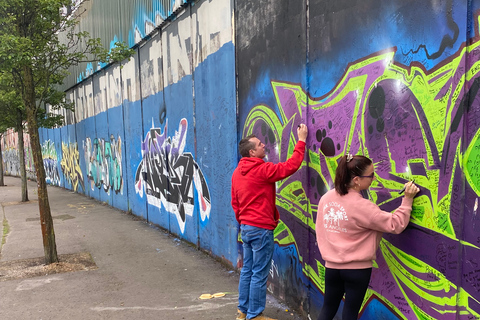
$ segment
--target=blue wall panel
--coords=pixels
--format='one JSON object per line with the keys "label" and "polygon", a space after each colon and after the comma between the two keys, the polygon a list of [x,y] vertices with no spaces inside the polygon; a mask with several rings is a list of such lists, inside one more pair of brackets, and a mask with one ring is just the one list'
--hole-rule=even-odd
{"label": "blue wall panel", "polygon": [[[96,199],[102,201],[106,201],[100,196],[103,192],[102,188],[97,187],[95,181],[99,181],[101,178],[101,168],[96,163],[96,157],[92,154],[94,158],[89,160],[85,159],[87,168],[84,178],[85,184],[85,188],[90,190],[89,191],[90,196]],[[102,126],[96,123],[102,123],[106,124],[107,122],[105,113],[100,113],[93,117],[93,121],[89,124],[87,132],[86,141],[90,140],[92,146],[95,140],[98,136],[97,128]],[[83,147],[81,148],[86,148],[86,143]],[[85,155],[85,150],[82,154]],[[94,177],[93,179],[89,177]],[[92,150],[92,147],[89,148]]]}
{"label": "blue wall panel", "polygon": [[[164,133],[165,127],[167,121],[166,116],[166,111],[163,94],[163,90],[144,99],[142,103],[143,107],[143,114],[144,132],[142,137],[142,141],[146,142],[147,136],[154,139],[154,133],[157,132],[160,134]],[[170,219],[170,215],[166,210],[164,205],[160,205],[161,200],[159,198],[157,202],[147,202],[148,220],[153,223],[161,226],[167,229],[169,228]]]}
{"label": "blue wall panel", "polygon": [[77,142],[76,133],[76,126],[75,124],[71,124],[66,126],[67,131],[66,132],[71,142],[72,141]]}
{"label": "blue wall panel", "polygon": [[172,143],[172,155],[169,160],[170,188],[170,196],[167,197],[170,219],[169,230],[183,238],[193,243],[197,243],[197,219],[194,208],[194,187],[192,178],[188,173],[192,168],[195,152],[192,88],[192,76],[185,76],[177,83],[170,85],[164,89],[165,103],[167,107],[166,115],[167,127],[166,132],[167,136],[171,138],[173,143],[178,141],[179,145]]}
{"label": "blue wall panel", "polygon": [[90,197],[94,197],[98,200],[98,189],[92,186],[90,181],[88,177],[89,171],[91,170],[89,165],[90,161],[86,159],[85,154],[85,148],[87,144],[88,139],[92,139],[92,136],[96,136],[95,123],[95,117],[91,117],[82,121],[82,126],[80,126],[81,130],[77,131],[77,138],[79,142],[79,147],[82,151],[82,155],[80,158],[80,162],[83,174],[84,185],[85,187],[84,193]]}
{"label": "blue wall panel", "polygon": [[[169,228],[170,216],[165,208],[166,202],[166,190],[168,190],[168,179],[165,149],[159,144],[163,144],[162,140],[166,135],[165,131],[166,120],[166,107],[163,92],[163,69],[162,56],[161,33],[158,33],[148,42],[143,45],[139,50],[139,57],[141,68],[141,88],[143,119],[143,133],[142,140],[144,143],[142,147],[144,161],[142,164],[142,169],[148,182],[143,185],[150,190],[145,189],[150,195],[147,201],[147,213],[149,221],[167,229]],[[160,161],[154,161],[155,157]],[[151,192],[154,188],[157,191]]]}
{"label": "blue wall panel", "polygon": [[61,128],[61,134],[63,139],[67,139],[68,143],[70,147],[69,152],[72,152],[74,147],[77,151],[73,154],[70,154],[71,158],[69,158],[72,162],[73,166],[71,169],[75,177],[72,184],[70,189],[72,189],[80,193],[84,193],[83,172],[80,166],[80,162],[83,154],[82,149],[81,143],[78,142],[75,131],[76,127],[75,125],[68,125]]}
{"label": "blue wall panel", "polygon": [[109,159],[106,158],[105,151],[105,144],[109,142],[109,120],[106,111],[102,111],[95,117],[96,121],[95,129],[96,129],[95,136],[91,135],[94,160],[94,165],[96,176],[93,181],[91,179],[90,184],[95,190],[95,197],[101,201],[110,204],[112,203],[111,198],[111,193],[109,187],[109,180],[108,163]]}
{"label": "blue wall panel", "polygon": [[[109,121],[108,131],[109,129],[110,138],[115,140],[109,142],[112,144],[116,143],[115,150],[112,146],[112,153],[118,153],[117,155],[113,155],[115,159],[114,163],[109,167],[114,170],[113,174],[114,182],[111,187],[112,201],[112,206],[116,207],[127,212],[128,208],[128,189],[129,187],[126,179],[127,175],[127,169],[125,160],[126,154],[125,133],[123,115],[123,105],[121,105],[116,107],[112,108],[107,111],[107,117]],[[121,155],[121,161],[118,161],[118,155]],[[118,165],[122,166],[119,170]],[[117,150],[120,146],[121,150]]]}
{"label": "blue wall panel", "polygon": [[55,138],[55,130],[51,129],[45,129],[46,136],[47,138],[53,146],[57,155],[57,168],[59,176],[59,181],[58,186],[64,187],[65,185],[65,178],[62,172],[61,160],[63,159],[62,156],[62,151],[61,142],[57,144],[57,140]]}
{"label": "blue wall panel", "polygon": [[54,133],[52,129],[43,128],[39,128],[39,137],[42,148],[43,163],[45,171],[47,183],[53,185],[60,186],[62,185],[63,177],[60,164],[60,159],[59,155],[61,151],[56,149],[55,144],[55,138]]}
{"label": "blue wall panel", "polygon": [[85,142],[85,131],[86,121],[88,120],[82,120],[75,125],[75,134],[77,141],[79,152],[79,166],[82,174],[81,178],[83,185],[81,191],[84,195],[89,196],[88,189],[88,178],[86,181],[85,179],[87,171],[86,165],[85,161],[84,150],[83,146]]}
{"label": "blue wall panel", "polygon": [[[102,164],[103,164],[103,159],[99,140],[105,139],[105,136],[108,132],[108,119],[105,111],[107,107],[104,98],[105,94],[101,85],[101,77],[103,80],[104,74],[104,70],[92,76],[92,92],[95,118],[94,127],[87,131],[88,149],[90,153],[88,159],[85,159],[87,166],[87,171],[85,177],[85,182],[86,188],[90,188],[90,194],[97,199],[104,202],[108,202],[108,197],[103,189],[104,172]],[[83,148],[87,147],[87,142],[83,147]],[[84,155],[86,154],[84,149]]]}
{"label": "blue wall panel", "polygon": [[[43,161],[45,167],[45,162],[44,147],[48,138],[48,129],[43,127],[38,129],[40,143],[42,147],[42,155],[44,159]],[[50,183],[48,177],[47,179],[47,183]]]}
{"label": "blue wall panel", "polygon": [[42,127],[38,129],[39,135],[39,139],[41,144],[43,144],[44,141],[48,140],[48,134],[46,132],[47,129]]}
{"label": "blue wall panel", "polygon": [[72,190],[72,178],[74,182],[73,171],[74,170],[71,166],[71,159],[68,155],[68,152],[63,152],[70,150],[70,142],[67,136],[62,136],[62,131],[61,133],[62,128],[58,129],[50,129],[49,137],[53,137],[55,144],[55,148],[57,151],[60,160],[62,159],[61,163],[62,175],[63,179],[61,181],[61,187],[63,187]]}
{"label": "blue wall panel", "polygon": [[147,219],[146,204],[146,195],[140,196],[136,191],[135,183],[136,179],[137,169],[142,160],[141,143],[143,139],[142,110],[140,101],[132,102],[125,100],[123,104],[125,125],[125,146],[126,155],[124,163],[127,165],[126,180],[129,185],[127,192],[129,209],[135,214],[144,218]]}
{"label": "blue wall panel", "polygon": [[[228,43],[215,53],[211,55],[196,68],[194,72],[195,85],[196,135],[197,152],[196,159],[199,172],[204,178],[205,186],[194,186],[200,189],[205,188],[209,193],[204,195],[204,205],[197,200],[202,198],[196,197],[196,210],[200,217],[199,222],[200,246],[206,250],[214,252],[219,256],[230,262],[237,260],[237,232],[238,226],[230,204],[230,179],[237,162],[236,123],[236,114],[234,47],[232,43]],[[207,216],[204,212],[209,212]]]}

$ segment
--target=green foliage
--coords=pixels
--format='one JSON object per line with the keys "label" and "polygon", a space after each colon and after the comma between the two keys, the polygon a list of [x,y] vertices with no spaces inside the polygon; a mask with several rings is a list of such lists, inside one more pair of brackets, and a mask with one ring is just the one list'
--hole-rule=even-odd
{"label": "green foliage", "polygon": [[[73,110],[72,104],[66,100],[65,93],[58,89],[67,75],[70,67],[86,61],[99,61],[105,63],[111,63],[127,59],[134,53],[125,43],[116,43],[116,47],[111,50],[104,49],[99,39],[92,39],[87,32],[79,31],[77,25],[77,19],[83,11],[77,9],[74,14],[66,15],[66,8],[74,4],[73,0],[0,0],[0,74],[2,78],[0,86],[0,112],[7,108],[32,108],[36,116],[39,125],[49,127],[62,124],[63,117],[51,111],[65,108]],[[28,93],[34,91],[34,98],[28,99]],[[35,100],[35,105],[29,105],[31,100]],[[30,81],[30,73],[34,78]]]}
{"label": "green foliage", "polygon": [[0,132],[5,132],[9,128],[17,128],[19,119],[18,118],[18,109],[22,113],[24,113],[24,107],[18,91],[12,84],[12,78],[11,74],[7,73],[0,74],[0,114],[2,115],[0,118]]}

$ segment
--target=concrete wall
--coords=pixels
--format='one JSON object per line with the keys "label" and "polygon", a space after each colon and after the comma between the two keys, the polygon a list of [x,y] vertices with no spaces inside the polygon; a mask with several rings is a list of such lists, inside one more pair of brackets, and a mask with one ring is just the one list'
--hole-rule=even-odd
{"label": "concrete wall", "polygon": [[[237,131],[235,75],[235,54],[233,40],[233,3],[229,0],[209,0],[197,2],[189,6],[171,22],[139,45],[132,60],[103,69],[67,91],[67,97],[77,105],[75,114],[66,113],[66,126],[54,129],[40,129],[41,140],[48,183],[76,191],[126,211],[130,211],[196,245],[233,267],[237,266],[238,250],[237,223],[230,205],[230,178],[237,162]],[[1,142],[6,174],[19,175],[16,134],[10,131]]]}
{"label": "concrete wall", "polygon": [[[480,72],[479,1],[307,0],[262,1],[238,0],[205,0],[188,7],[184,13],[136,49],[136,54],[130,61],[104,69],[68,91],[69,98],[76,103],[76,111],[62,128],[40,130],[49,183],[91,196],[123,210],[127,210],[167,229],[239,269],[242,263],[238,229],[230,203],[230,177],[238,161],[237,142],[242,137],[253,132],[266,143],[269,162],[283,161],[289,157],[296,141],[295,130],[297,123],[306,123],[309,129],[308,152],[300,171],[277,184],[277,203],[282,221],[275,232],[276,247],[267,290],[291,307],[315,319],[323,303],[324,265],[315,242],[314,222],[319,198],[332,187],[337,159],[347,152],[365,154],[374,160],[376,179],[365,195],[386,211],[393,211],[401,201],[398,191],[412,177],[422,190],[414,203],[411,222],[402,235],[386,235],[381,243],[360,319],[480,319],[480,237],[477,214],[480,191],[479,162],[480,130]],[[15,142],[2,140],[4,156],[15,149]],[[11,175],[16,162],[10,157],[7,161]]]}

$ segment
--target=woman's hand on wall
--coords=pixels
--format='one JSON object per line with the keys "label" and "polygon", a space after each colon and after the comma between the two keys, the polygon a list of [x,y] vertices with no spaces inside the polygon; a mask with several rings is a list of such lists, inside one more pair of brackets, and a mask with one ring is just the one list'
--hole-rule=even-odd
{"label": "woman's hand on wall", "polygon": [[405,184],[405,197],[414,199],[415,195],[421,190],[413,183],[415,182],[411,181]]}

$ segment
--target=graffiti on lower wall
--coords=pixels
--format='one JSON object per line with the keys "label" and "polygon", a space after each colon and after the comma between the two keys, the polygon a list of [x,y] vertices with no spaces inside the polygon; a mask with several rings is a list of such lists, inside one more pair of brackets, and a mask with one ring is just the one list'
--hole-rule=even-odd
{"label": "graffiti on lower wall", "polygon": [[194,159],[192,154],[184,151],[188,126],[187,119],[182,119],[173,139],[166,135],[168,121],[162,134],[161,128],[151,128],[142,144],[142,160],[137,169],[135,181],[136,192],[141,196],[146,195],[148,203],[159,208],[164,207],[168,212],[175,214],[182,233],[185,231],[186,217],[193,215],[194,207],[194,186],[196,190],[201,219],[204,221],[209,218],[211,206],[210,193],[203,173]]}
{"label": "graffiti on lower wall", "polygon": [[[3,137],[0,141],[2,145],[2,158],[4,170],[5,174],[15,176],[20,176],[20,158],[18,150],[18,133],[13,129],[8,129],[3,135]],[[31,149],[30,142],[30,137],[28,133],[24,132],[23,134],[24,148],[25,162],[25,166],[27,178],[35,178],[35,171]]]}
{"label": "graffiti on lower wall", "polygon": [[[72,185],[72,188],[74,191],[85,191],[83,176],[80,166],[80,158],[77,143],[66,143],[62,142],[62,154],[63,154],[61,162],[60,161],[61,168],[67,182]],[[79,190],[79,185],[83,189]]]}
{"label": "graffiti on lower wall", "polygon": [[[296,222],[302,223],[314,232],[314,217],[320,197],[331,187],[338,159],[345,153],[363,154],[373,159],[376,178],[368,192],[368,197],[386,211],[394,211],[402,201],[398,192],[404,183],[413,178],[422,191],[414,200],[411,226],[401,236],[385,235],[381,244],[362,311],[373,301],[379,301],[399,319],[444,319],[446,314],[453,316],[460,314],[466,319],[480,318],[479,287],[480,270],[477,266],[480,251],[478,234],[471,225],[464,226],[462,222],[475,219],[480,187],[478,164],[480,137],[478,114],[480,110],[480,41],[467,47],[463,47],[458,53],[428,73],[420,66],[405,67],[394,63],[394,49],[382,52],[350,65],[344,76],[328,96],[316,99],[310,97],[299,85],[278,81],[271,82],[280,112],[281,118],[269,106],[257,105],[250,112],[245,122],[243,135],[256,134],[266,144],[269,160],[276,162],[284,161],[292,154],[295,141],[294,128],[307,118],[310,133],[307,141],[309,165],[304,164],[299,172],[277,184],[277,204],[288,215],[282,215],[282,222],[275,231],[275,240],[280,247],[295,246],[303,266],[303,276],[313,282],[321,293],[324,289],[324,268],[319,254],[314,260],[307,258],[309,250],[302,241],[302,228],[293,228]],[[308,171],[309,186],[302,185],[298,175]],[[462,250],[470,260],[465,264],[459,254]],[[462,177],[466,178],[466,191],[462,190]],[[461,265],[464,275],[459,278],[458,269]],[[472,195],[462,200],[463,194]]]}
{"label": "graffiti on lower wall", "polygon": [[96,187],[100,189],[101,187],[109,195],[112,188],[116,194],[123,194],[122,158],[122,142],[120,136],[116,139],[112,134],[110,137],[110,141],[106,141],[103,139],[94,138],[93,142],[88,136],[83,142],[84,155],[87,166],[87,177],[90,181],[92,191]]}
{"label": "graffiti on lower wall", "polygon": [[55,147],[54,142],[50,140],[46,140],[42,145],[42,149],[43,163],[45,171],[46,177],[46,182],[53,185],[60,186],[61,182],[60,177],[58,170],[58,160],[57,153]]}
{"label": "graffiti on lower wall", "polygon": [[20,159],[18,154],[18,150],[15,148],[9,148],[3,151],[2,150],[2,154],[4,165],[3,163],[4,169],[6,174],[10,175],[19,176],[20,174]]}

